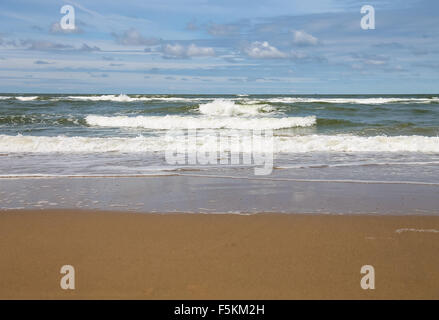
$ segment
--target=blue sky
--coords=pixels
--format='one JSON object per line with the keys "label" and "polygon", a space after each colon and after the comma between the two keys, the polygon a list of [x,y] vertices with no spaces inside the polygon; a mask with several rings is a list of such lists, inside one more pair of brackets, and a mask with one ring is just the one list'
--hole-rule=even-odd
{"label": "blue sky", "polygon": [[[343,0],[274,0],[270,1],[254,0],[154,0],[106,1],[5,0],[0,3],[0,92],[106,93],[283,93],[287,94],[374,93],[439,93],[439,2],[432,0],[379,0],[365,1]],[[60,28],[61,6],[69,4],[75,8],[75,30],[67,31]],[[360,28],[361,8],[365,3],[375,7],[375,30],[364,30]]]}

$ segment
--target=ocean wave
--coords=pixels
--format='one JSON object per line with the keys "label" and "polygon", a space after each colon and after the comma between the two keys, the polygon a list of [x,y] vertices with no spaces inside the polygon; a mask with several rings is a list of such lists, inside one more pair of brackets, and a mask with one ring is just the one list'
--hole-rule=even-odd
{"label": "ocean wave", "polygon": [[231,100],[219,99],[215,99],[214,101],[204,104],[200,104],[199,109],[200,113],[207,115],[235,116],[238,115],[259,115],[271,112],[275,110],[272,106],[264,104],[252,104],[248,103],[242,104],[237,104]]}
{"label": "ocean wave", "polygon": [[317,120],[317,124],[319,127],[322,126],[337,126],[350,127],[354,126],[365,125],[361,123],[356,123],[348,120],[342,119],[336,119],[322,118],[318,118]]}
{"label": "ocean wave", "polygon": [[40,97],[36,96],[17,96],[14,98],[20,101],[31,101],[36,100]]}
{"label": "ocean wave", "polygon": [[439,103],[439,97],[425,98],[403,98],[405,97],[397,98],[374,97],[372,98],[314,98],[292,97],[283,97],[279,98],[273,98],[262,100],[267,102],[274,103],[317,103],[340,104],[367,104],[371,105],[380,104],[403,103],[418,103],[422,104],[435,103]]}
{"label": "ocean wave", "polygon": [[186,129],[190,128],[213,129],[269,129],[273,130],[296,127],[307,127],[315,125],[316,121],[315,116],[301,117],[269,118],[239,118],[229,117],[225,118],[211,117],[178,116],[174,115],[160,116],[138,116],[134,117],[122,116],[118,116],[110,117],[94,115],[89,115],[85,118],[87,123],[92,126],[109,127],[139,128],[163,130],[172,129]]}
{"label": "ocean wave", "polygon": [[123,94],[119,94],[121,95],[110,95],[90,96],[68,96],[67,98],[71,100],[88,101],[107,101],[122,102],[126,102],[141,101],[137,98],[133,98],[128,96],[128,95]]}
{"label": "ocean wave", "polygon": [[[196,137],[196,144],[187,145],[187,140],[182,136],[176,136],[171,139],[167,136],[151,137],[138,136],[134,138],[112,137],[103,138],[93,137],[68,137],[62,136],[50,137],[44,136],[0,135],[0,152],[9,153],[17,152],[22,153],[85,153],[118,152],[134,153],[143,152],[156,152],[168,150],[182,150],[186,149],[190,152],[195,150],[212,151],[230,151],[230,147],[227,143],[218,145],[218,136],[214,134],[205,134]],[[331,136],[327,135],[309,135],[305,136],[298,136],[284,137],[274,136],[272,145],[274,153],[298,153],[321,152],[353,153],[364,152],[407,152],[430,153],[439,153],[439,137],[409,136],[400,136],[392,137],[382,136],[366,137],[342,135]],[[264,141],[253,149],[254,152],[266,152],[270,143],[269,139]],[[243,139],[250,139],[246,135]]]}
{"label": "ocean wave", "polygon": [[71,96],[65,97],[70,100],[85,101],[100,101],[123,102],[127,102],[156,101],[179,102],[195,102],[199,101],[212,100],[212,98],[193,98],[173,97],[169,97],[151,96],[147,97],[137,96],[132,97],[125,94],[118,95],[110,95],[88,96]]}
{"label": "ocean wave", "polygon": [[148,95],[106,94],[104,95],[74,95],[66,96],[62,95],[54,96],[47,95],[33,96],[0,96],[0,100],[15,99],[21,101],[33,101],[38,100],[47,101],[94,101],[96,102],[103,101],[127,103],[132,102],[149,102],[154,101],[191,103],[189,102],[200,103],[218,100],[223,100],[235,102],[242,104],[276,104],[315,103],[338,104],[354,104],[377,105],[398,103],[405,104],[422,104],[439,103],[439,97],[366,97],[362,98],[352,97],[297,97],[285,96],[261,98],[256,96],[244,95],[236,95],[232,98],[223,98],[212,96],[187,97],[163,95]]}
{"label": "ocean wave", "polygon": [[16,136],[0,135],[0,152],[50,153],[54,152],[63,153],[84,153],[107,152],[131,152],[148,151],[151,147],[149,138],[106,138],[84,137],[72,137],[58,136],[54,137],[40,136],[26,136],[18,135]]}
{"label": "ocean wave", "polygon": [[370,137],[346,135],[304,135],[306,136],[280,137],[276,143],[276,150],[279,152],[295,152],[299,153],[308,152],[383,152],[410,152],[435,153],[439,153],[439,137],[411,136],[370,136]]}
{"label": "ocean wave", "polygon": [[0,116],[0,124],[17,125],[37,124],[54,125],[86,125],[85,120],[77,118],[71,115],[63,115],[63,116],[39,114],[35,114],[33,115],[14,115]]}

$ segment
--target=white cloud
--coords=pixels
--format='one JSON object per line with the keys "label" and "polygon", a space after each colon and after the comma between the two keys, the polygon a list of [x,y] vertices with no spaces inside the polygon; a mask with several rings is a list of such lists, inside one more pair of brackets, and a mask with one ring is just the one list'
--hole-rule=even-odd
{"label": "white cloud", "polygon": [[279,50],[275,47],[270,45],[267,41],[261,42],[257,41],[252,43],[249,47],[245,48],[245,51],[248,56],[252,58],[265,59],[278,59],[287,58],[288,56],[287,54]]}
{"label": "white cloud", "polygon": [[165,44],[167,45],[163,46],[163,53],[167,56],[173,57],[177,57],[184,56],[185,54],[185,49],[182,45],[178,44],[173,45],[171,44]]}
{"label": "white cloud", "polygon": [[310,34],[305,32],[306,31],[299,30],[297,31],[293,31],[293,41],[295,44],[302,45],[314,45],[318,44],[319,40],[315,37]]}
{"label": "white cloud", "polygon": [[186,58],[200,56],[214,56],[215,52],[213,48],[209,47],[199,47],[194,44],[188,46],[184,46],[180,44],[165,44],[162,49],[164,56],[168,58]]}
{"label": "white cloud", "polygon": [[187,49],[187,55],[190,56],[211,56],[215,55],[214,49],[210,47],[199,47],[194,44],[191,44]]}

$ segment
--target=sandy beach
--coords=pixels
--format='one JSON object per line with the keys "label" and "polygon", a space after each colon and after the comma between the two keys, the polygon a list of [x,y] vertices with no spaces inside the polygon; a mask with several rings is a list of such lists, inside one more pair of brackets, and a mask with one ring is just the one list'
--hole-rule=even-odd
{"label": "sandy beach", "polygon": [[[163,308],[163,315],[198,316],[197,307],[184,309],[180,300],[219,300],[285,300],[287,313],[298,313],[288,300],[439,300],[439,1],[330,1],[326,0],[230,1],[44,1],[0,1],[0,300],[151,300],[160,312],[162,300],[172,300],[180,309]],[[245,308],[211,316],[253,314]]]}
{"label": "sandy beach", "polygon": [[[62,210],[49,210],[31,211],[12,210],[0,212],[0,299],[267,299],[439,299],[439,216],[316,215],[268,214],[245,215],[189,214],[155,214]],[[76,274],[76,290],[61,290],[60,285],[60,267],[68,264],[74,266]],[[375,290],[363,290],[360,285],[362,265],[372,265],[375,269]]]}

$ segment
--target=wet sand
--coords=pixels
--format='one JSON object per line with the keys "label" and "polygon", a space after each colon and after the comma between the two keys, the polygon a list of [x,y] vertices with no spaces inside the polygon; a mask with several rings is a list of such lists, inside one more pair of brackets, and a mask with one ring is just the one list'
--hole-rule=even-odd
{"label": "wet sand", "polygon": [[[368,299],[439,299],[439,216],[312,215],[290,214],[223,215],[209,214],[151,214],[64,210],[47,210],[33,211],[12,210],[0,212],[0,299],[128,299]],[[60,285],[60,267],[68,264],[75,267],[75,290],[61,290]],[[375,269],[375,290],[363,290],[360,285],[362,265],[372,265]]]}
{"label": "wet sand", "polygon": [[308,213],[361,214],[368,213],[384,215],[393,214],[402,215],[419,214],[439,216],[439,185],[416,185],[412,184],[324,182],[309,181],[305,182],[283,180],[284,176],[265,178],[252,177],[228,178],[187,175],[170,176],[128,177],[69,177],[0,179],[0,209],[56,209],[73,208],[85,210],[146,212],[241,213],[257,213],[261,212],[282,213]]}

